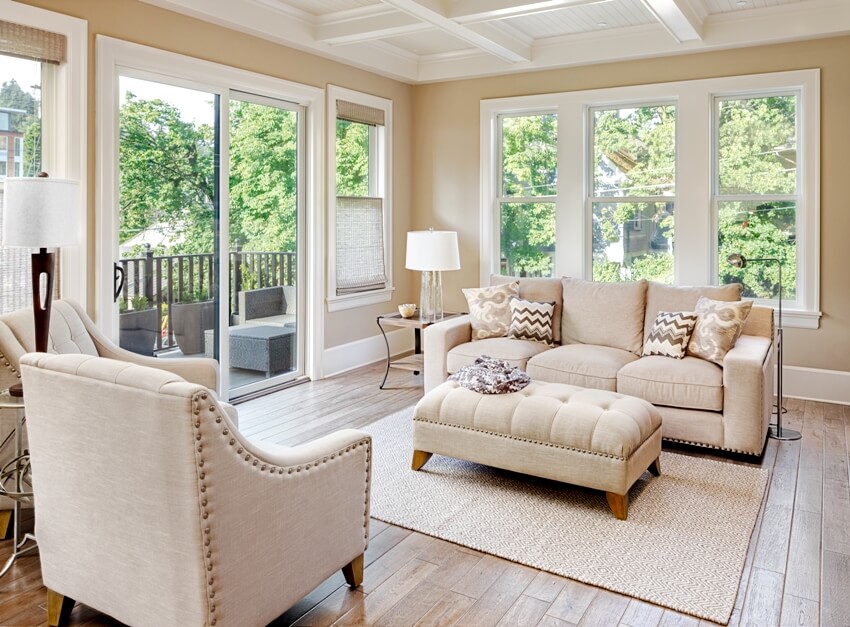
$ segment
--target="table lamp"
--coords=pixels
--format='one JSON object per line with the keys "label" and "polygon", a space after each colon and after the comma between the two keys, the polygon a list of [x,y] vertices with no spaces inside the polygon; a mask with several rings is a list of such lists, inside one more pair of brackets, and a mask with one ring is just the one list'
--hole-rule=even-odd
{"label": "table lamp", "polygon": [[35,334],[35,347],[37,352],[47,352],[56,255],[46,249],[76,244],[78,239],[79,183],[75,181],[49,178],[44,172],[35,177],[10,177],[5,179],[5,192],[2,227],[2,246],[38,248],[39,252],[32,253],[32,287]]}
{"label": "table lamp", "polygon": [[443,318],[444,313],[443,306],[441,272],[461,269],[460,265],[457,233],[453,231],[437,231],[430,229],[426,231],[415,231],[407,233],[406,269],[422,271],[420,303],[420,320],[432,322]]}
{"label": "table lamp", "polygon": [[777,347],[777,398],[776,423],[769,426],[769,436],[774,439],[781,440],[798,440],[802,437],[800,432],[789,428],[783,428],[782,421],[783,405],[784,401],[783,392],[783,352],[784,346],[783,337],[782,304],[783,287],[782,282],[782,262],[777,258],[748,258],[739,253],[733,253],[728,256],[727,261],[731,266],[742,269],[751,263],[777,263],[779,288],[778,311]]}

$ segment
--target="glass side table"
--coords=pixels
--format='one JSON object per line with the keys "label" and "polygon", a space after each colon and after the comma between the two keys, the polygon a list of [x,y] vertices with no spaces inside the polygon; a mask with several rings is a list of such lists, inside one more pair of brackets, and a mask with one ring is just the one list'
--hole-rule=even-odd
{"label": "glass side table", "polygon": [[15,428],[4,436],[0,444],[0,451],[7,447],[10,440],[14,440],[13,459],[0,469],[0,495],[8,497],[14,501],[13,516],[13,538],[12,553],[0,571],[0,578],[7,573],[18,557],[25,555],[36,549],[35,536],[29,533],[21,533],[21,522],[22,502],[32,503],[32,492],[27,480],[29,473],[29,455],[23,448],[23,428],[25,421],[25,405],[24,398],[10,395],[9,390],[2,390],[0,394],[0,409],[11,409],[16,411]]}

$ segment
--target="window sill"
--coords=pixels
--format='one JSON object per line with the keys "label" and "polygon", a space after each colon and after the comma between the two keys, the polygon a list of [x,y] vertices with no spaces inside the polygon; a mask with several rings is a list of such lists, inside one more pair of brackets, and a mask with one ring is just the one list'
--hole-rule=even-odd
{"label": "window sill", "polygon": [[[818,329],[820,319],[822,316],[822,312],[818,311],[790,310],[783,309],[783,318],[782,322],[784,328]],[[778,325],[778,311],[775,310],[775,318]]]}
{"label": "window sill", "polygon": [[332,312],[361,307],[391,301],[394,287],[388,287],[383,289],[360,293],[329,297],[327,299],[327,304],[328,312]]}

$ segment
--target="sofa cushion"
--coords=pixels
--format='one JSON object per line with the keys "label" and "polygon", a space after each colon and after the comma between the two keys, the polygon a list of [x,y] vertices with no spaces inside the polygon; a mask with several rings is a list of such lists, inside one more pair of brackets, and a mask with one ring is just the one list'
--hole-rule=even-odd
{"label": "sofa cushion", "polygon": [[698,316],[695,312],[670,312],[660,311],[655,322],[646,337],[642,355],[647,356],[657,355],[679,359],[685,356],[688,344]]}
{"label": "sofa cushion", "polygon": [[637,396],[658,405],[714,411],[723,411],[723,372],[722,368],[710,362],[697,358],[687,356],[680,360],[673,360],[660,356],[647,356],[632,362],[622,367],[617,376],[617,392],[624,394]]}
{"label": "sofa cushion", "polygon": [[701,296],[722,301],[737,301],[741,300],[742,285],[737,283],[717,286],[675,286],[652,281],[648,281],[646,296],[646,308],[644,320],[644,337],[647,337],[659,311],[694,311],[697,302]]}
{"label": "sofa cushion", "polygon": [[549,346],[553,346],[553,335],[552,330],[554,302],[546,302],[527,301],[520,298],[510,300],[511,316],[511,323],[508,335],[512,338],[529,340],[541,342]]}
{"label": "sofa cushion", "polygon": [[561,343],[561,325],[563,294],[562,280],[558,278],[522,278],[499,275],[490,275],[490,285],[494,286],[515,281],[519,281],[519,298],[530,301],[545,302],[554,302],[553,327],[553,339],[556,344]]}
{"label": "sofa cushion", "polygon": [[507,336],[511,321],[510,300],[519,296],[517,282],[492,287],[474,288],[467,288],[462,290],[468,303],[472,332],[472,341],[495,337],[502,337]]}
{"label": "sofa cushion", "polygon": [[697,303],[695,311],[699,315],[687,349],[687,354],[697,357],[722,365],[726,353],[733,348],[742,331],[746,320],[752,307],[752,301],[727,302],[713,300],[702,296]]}
{"label": "sofa cushion", "polygon": [[567,384],[612,391],[616,391],[617,373],[623,366],[639,358],[631,352],[611,347],[582,344],[571,344],[555,348],[530,358],[526,371],[535,380]]}
{"label": "sofa cushion", "polygon": [[529,358],[542,352],[550,350],[548,346],[540,342],[508,338],[489,338],[465,343],[454,347],[447,353],[447,372],[454,375],[461,367],[473,364],[476,359],[484,355],[506,361],[512,366],[525,370]]}
{"label": "sofa cushion", "polygon": [[646,281],[624,282],[596,282],[566,277],[562,279],[563,285],[563,304],[561,338],[562,344],[592,344],[620,349],[640,355],[643,346],[644,326],[644,316],[646,301]]}

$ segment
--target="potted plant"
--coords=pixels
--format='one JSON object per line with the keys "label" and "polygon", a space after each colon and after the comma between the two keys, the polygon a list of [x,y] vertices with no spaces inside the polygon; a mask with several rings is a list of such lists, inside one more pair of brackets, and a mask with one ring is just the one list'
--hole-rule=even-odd
{"label": "potted plant", "polygon": [[143,295],[135,295],[130,300],[130,309],[124,299],[119,301],[119,345],[125,349],[141,355],[152,356],[160,330],[157,310],[149,302],[148,298]]}
{"label": "potted plant", "polygon": [[178,346],[184,355],[196,355],[204,352],[204,331],[214,328],[215,316],[214,300],[210,299],[203,287],[191,292],[185,292],[180,297],[180,301],[170,304],[170,313],[174,335]]}

